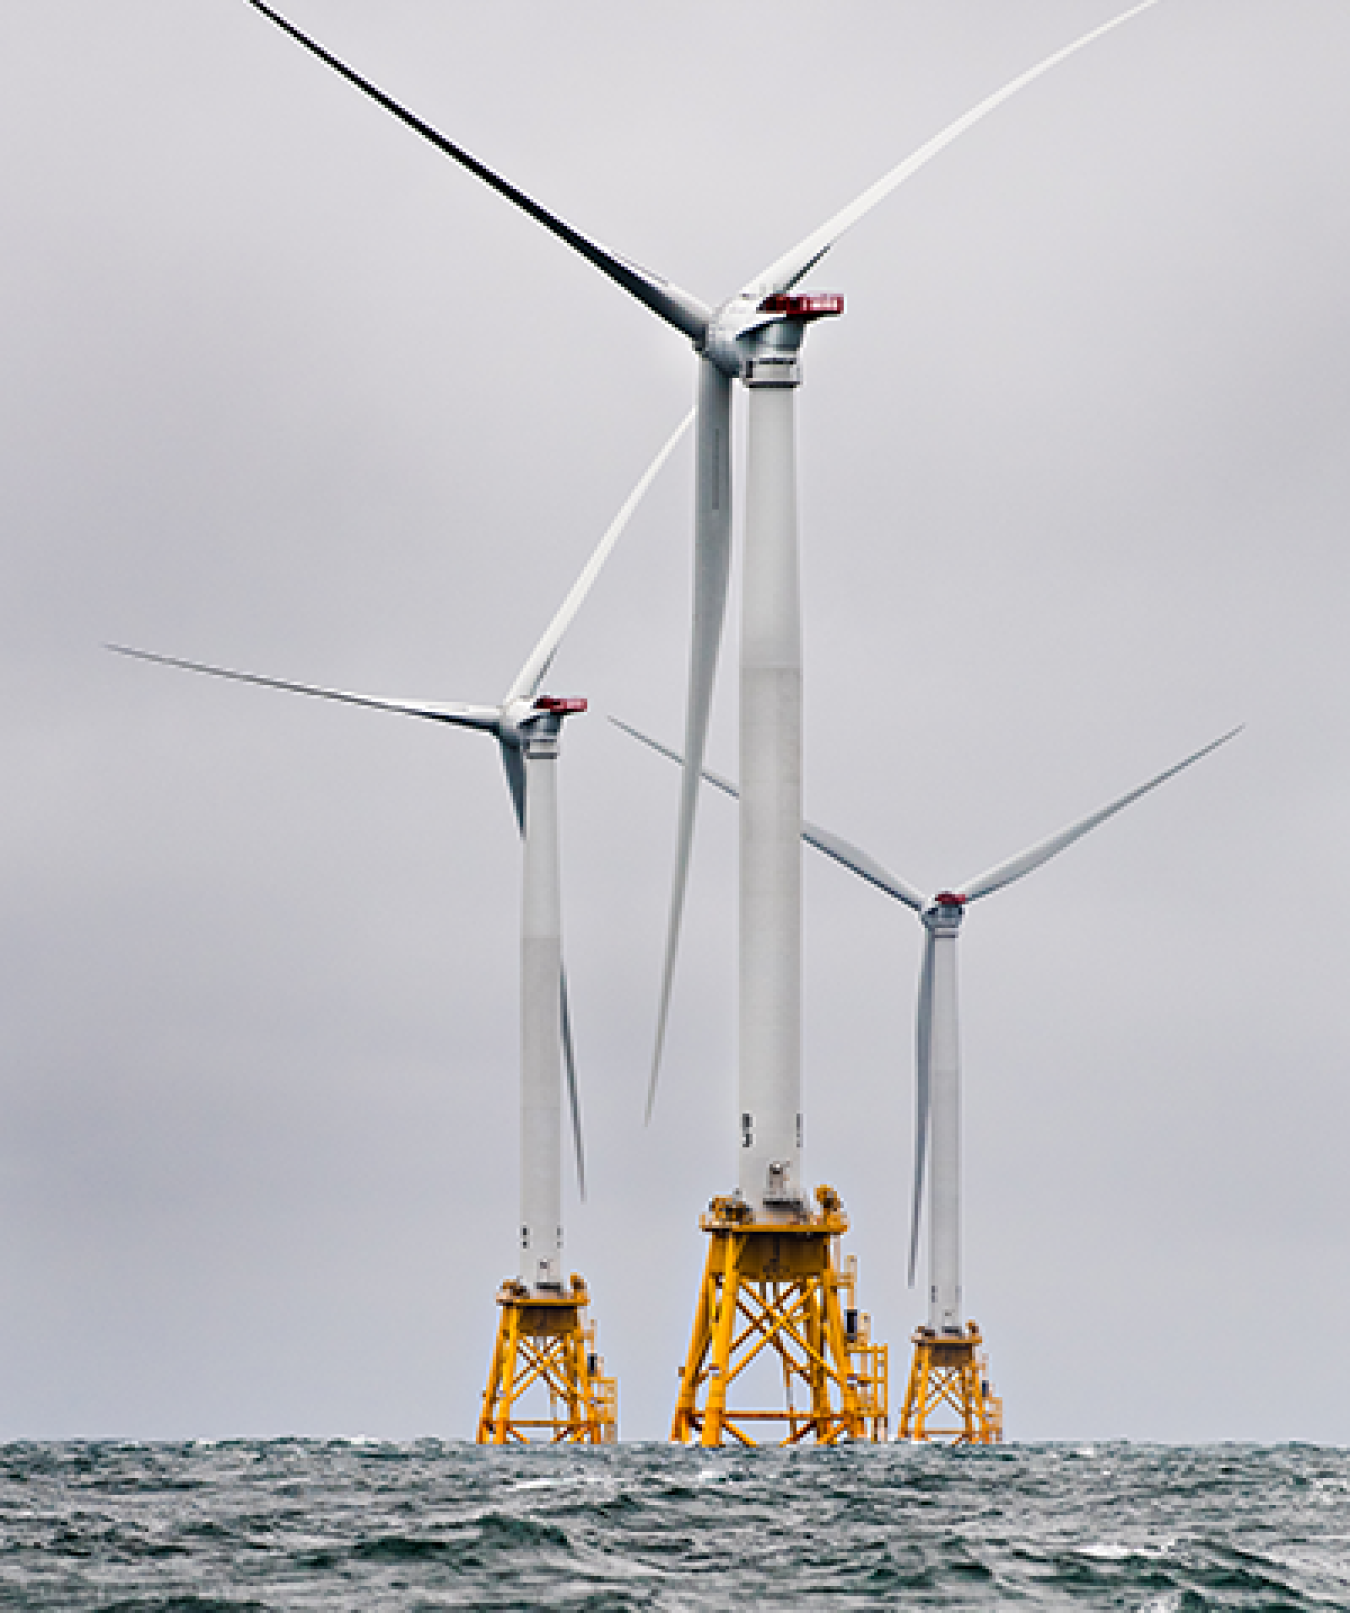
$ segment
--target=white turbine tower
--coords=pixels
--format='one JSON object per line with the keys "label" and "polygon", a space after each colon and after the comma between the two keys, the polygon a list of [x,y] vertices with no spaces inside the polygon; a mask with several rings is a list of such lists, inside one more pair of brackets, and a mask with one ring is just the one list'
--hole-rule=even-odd
{"label": "white turbine tower", "polygon": [[[1031,874],[1108,819],[1232,739],[1241,729],[1236,727],[1174,765],[1060,831],[964,883],[927,897],[855,844],[816,824],[803,822],[802,838],[810,845],[915,912],[926,931],[916,1010],[915,1152],[909,1254],[909,1282],[914,1283],[925,1182],[928,1188],[929,1301],[927,1326],[916,1339],[916,1362],[901,1420],[901,1436],[927,1438],[926,1413],[939,1401],[964,1416],[966,1437],[973,1437],[984,1418],[985,1393],[975,1394],[973,1346],[979,1342],[964,1322],[961,1271],[961,1074],[956,945],[967,906]],[[683,767],[680,754],[619,719],[610,719],[624,731]],[[733,782],[705,768],[703,779],[734,799],[741,794]],[[941,1375],[946,1368],[971,1367],[968,1383]]]}
{"label": "white turbine tower", "polygon": [[[548,1424],[555,1437],[589,1440],[611,1437],[612,1380],[597,1379],[594,1350],[584,1333],[585,1289],[573,1287],[566,1273],[561,1198],[561,1100],[565,1074],[579,1189],[586,1194],[581,1118],[562,953],[556,772],[562,726],[567,717],[586,710],[586,700],[539,694],[563,638],[644,494],[693,421],[692,410],[663,446],[608,528],[563,603],[497,706],[380,698],[272,678],[117,645],[107,646],[118,654],[229,679],[478,730],[496,738],[523,844],[520,956],[520,1206],[518,1278],[505,1296],[502,1327],[514,1320],[517,1335],[500,1341],[494,1361],[497,1390],[491,1377],[479,1441],[503,1442],[532,1425],[512,1416],[515,1380],[532,1372],[554,1391],[555,1414]],[[527,1356],[514,1371],[517,1348]],[[548,1342],[531,1347],[530,1337]]]}

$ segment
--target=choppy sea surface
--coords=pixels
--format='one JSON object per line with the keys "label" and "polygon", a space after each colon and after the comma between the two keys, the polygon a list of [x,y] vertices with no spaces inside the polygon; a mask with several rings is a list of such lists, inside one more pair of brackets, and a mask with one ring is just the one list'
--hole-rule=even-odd
{"label": "choppy sea surface", "polygon": [[958,1451],[890,1446],[821,1451],[701,1451],[640,1444],[590,1450],[485,1450],[454,1443],[285,1442],[16,1444],[0,1448],[0,1607],[74,1610],[379,1609],[793,1609],[1064,1607],[1151,1609],[1350,1609],[1350,1452],[1309,1447],[1016,1446]]}

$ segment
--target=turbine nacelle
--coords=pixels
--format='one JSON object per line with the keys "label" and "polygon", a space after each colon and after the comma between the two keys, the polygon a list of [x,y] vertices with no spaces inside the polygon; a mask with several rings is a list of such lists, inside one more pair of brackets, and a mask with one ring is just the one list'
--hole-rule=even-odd
{"label": "turbine nacelle", "polygon": [[516,699],[507,702],[502,708],[495,735],[502,745],[521,751],[542,732],[551,731],[556,734],[565,718],[586,711],[588,704],[586,698],[541,696],[532,700]]}
{"label": "turbine nacelle", "polygon": [[751,379],[755,361],[791,362],[801,345],[807,324],[844,313],[844,299],[841,293],[777,293],[765,296],[741,293],[721,305],[712,316],[699,351],[731,379]]}
{"label": "turbine nacelle", "polygon": [[945,891],[937,894],[925,905],[920,915],[921,921],[930,933],[955,935],[959,930],[968,898],[962,894]]}

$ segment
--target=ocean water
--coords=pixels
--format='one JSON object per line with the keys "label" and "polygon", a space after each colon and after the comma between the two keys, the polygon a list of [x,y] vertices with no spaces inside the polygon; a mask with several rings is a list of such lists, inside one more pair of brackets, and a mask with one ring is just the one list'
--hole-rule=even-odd
{"label": "ocean water", "polygon": [[1192,1613],[1205,1609],[1350,1609],[1350,1452],[1310,1447],[1017,1446],[957,1451],[892,1446],[800,1451],[682,1450],[657,1445],[492,1451],[460,1444],[287,1441],[181,1444],[77,1443],[0,1446],[0,1607],[74,1610],[383,1609],[626,1609],[1117,1608]]}

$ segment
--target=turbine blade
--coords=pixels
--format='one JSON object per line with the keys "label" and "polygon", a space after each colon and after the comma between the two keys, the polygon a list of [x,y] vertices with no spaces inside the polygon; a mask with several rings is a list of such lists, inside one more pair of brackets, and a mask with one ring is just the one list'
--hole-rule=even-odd
{"label": "turbine blade", "polygon": [[926,900],[915,888],[888,870],[867,853],[849,841],[813,823],[803,823],[803,837],[806,842],[842,866],[901,902],[916,913],[921,913]]}
{"label": "turbine blade", "polygon": [[582,1201],[586,1199],[586,1180],[580,1099],[573,1040],[566,970],[564,965],[560,970],[560,1018],[563,1064],[567,1088],[579,1192]]}
{"label": "turbine blade", "polygon": [[[609,720],[612,724],[661,755],[683,768],[685,758],[678,752],[617,717],[610,716]],[[733,799],[739,799],[739,790],[732,781],[706,767],[702,769],[703,780]]]}
{"label": "turbine blade", "polygon": [[970,901],[998,890],[1029,874],[1111,817],[1233,738],[1242,729],[1240,725],[1186,758],[1100,809],[957,888]]}
{"label": "turbine blade", "polygon": [[[867,853],[849,841],[818,825],[804,819],[802,833],[803,840],[817,850],[917,912],[922,912],[926,900],[915,888],[885,868]],[[684,765],[680,754],[618,718],[611,717],[610,721],[628,734],[679,765]],[[732,798],[739,799],[739,790],[733,782],[705,767],[701,774],[705,781]]]}
{"label": "turbine blade", "polygon": [[120,655],[239,682],[271,688],[493,732],[498,730],[500,713],[496,707],[386,699],[262,676],[109,643],[105,648]]}
{"label": "turbine blade", "polygon": [[517,676],[505,698],[504,705],[519,699],[533,699],[551,665],[563,637],[585,600],[601,570],[652,482],[684,436],[695,416],[692,409],[663,446],[633,490],[603,536],[563,603]]}
{"label": "turbine blade", "polygon": [[961,136],[1013,96],[1071,56],[1159,2],[1144,0],[1064,47],[1025,72],[974,107],[885,174],[847,206],[769,266],[741,292],[743,296],[759,298],[792,288],[818,263],[842,235],[900,186]]}
{"label": "turbine blade", "polygon": [[675,864],[654,1049],[646,1106],[648,1122],[653,1110],[668,1019],[692,846],[697,803],[729,581],[731,525],[731,470],[730,463],[731,381],[705,357],[699,363],[696,448],[696,487],[693,613],[685,741],[685,765],[680,798]]}
{"label": "turbine blade", "polygon": [[566,223],[373,84],[261,0],[248,0],[254,9],[391,114],[531,217],[659,316],[697,342],[702,342],[710,320],[710,309],[690,294],[612,253]]}
{"label": "turbine blade", "polygon": [[922,1196],[925,1178],[930,1108],[932,1027],[934,984],[934,959],[936,940],[932,932],[926,929],[916,1015],[916,1088],[915,1155],[908,1275],[908,1287],[914,1286],[922,1211]]}
{"label": "turbine blade", "polygon": [[499,741],[499,748],[519,832],[523,838],[525,831],[525,804],[526,778],[524,761],[519,748]]}

